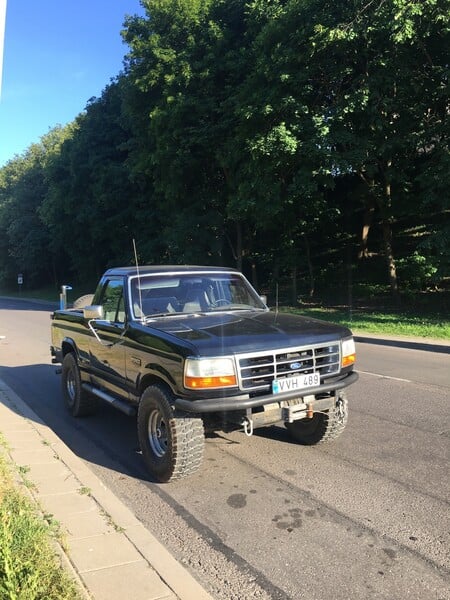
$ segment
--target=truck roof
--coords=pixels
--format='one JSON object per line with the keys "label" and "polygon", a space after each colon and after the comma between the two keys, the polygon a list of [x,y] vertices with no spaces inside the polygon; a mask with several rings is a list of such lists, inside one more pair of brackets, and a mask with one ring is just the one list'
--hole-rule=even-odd
{"label": "truck roof", "polygon": [[120,276],[133,276],[139,274],[140,275],[177,272],[177,273],[200,272],[220,273],[223,272],[239,272],[235,269],[227,267],[188,265],[145,265],[138,268],[135,266],[131,266],[112,268],[106,271],[104,275],[107,276],[115,275]]}

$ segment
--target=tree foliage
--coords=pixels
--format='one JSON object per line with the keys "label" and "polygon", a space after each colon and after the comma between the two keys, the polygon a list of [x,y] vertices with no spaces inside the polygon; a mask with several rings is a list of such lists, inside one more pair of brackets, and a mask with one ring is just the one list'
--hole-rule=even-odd
{"label": "tree foliage", "polygon": [[449,129],[448,74],[450,0],[247,0],[141,0],[146,15],[126,18],[123,35],[129,47],[122,73],[105,88],[100,98],[93,98],[72,124],[56,129],[0,169],[0,280],[6,282],[24,270],[36,281],[60,281],[62,277],[93,278],[107,266],[131,261],[133,237],[143,262],[189,262],[237,265],[259,282],[291,279],[293,299],[347,279],[390,285],[392,293],[442,283],[449,274]]}

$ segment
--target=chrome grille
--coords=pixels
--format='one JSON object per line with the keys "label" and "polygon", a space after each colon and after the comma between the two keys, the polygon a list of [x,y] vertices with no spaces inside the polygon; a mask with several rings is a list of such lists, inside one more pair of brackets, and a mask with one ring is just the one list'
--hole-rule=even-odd
{"label": "chrome grille", "polygon": [[321,380],[325,377],[338,373],[340,369],[340,345],[338,341],[325,344],[305,347],[284,349],[273,352],[263,352],[254,354],[238,355],[240,386],[242,390],[255,390],[264,389],[271,386],[273,380],[278,378],[320,371]]}

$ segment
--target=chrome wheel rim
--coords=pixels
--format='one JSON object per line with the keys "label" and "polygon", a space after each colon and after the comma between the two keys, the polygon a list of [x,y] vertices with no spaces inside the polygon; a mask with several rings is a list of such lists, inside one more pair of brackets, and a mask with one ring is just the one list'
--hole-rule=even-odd
{"label": "chrome wheel rim", "polygon": [[75,376],[73,370],[70,370],[67,374],[66,383],[66,387],[68,398],[69,403],[71,406],[74,404],[76,397],[76,387]]}
{"label": "chrome wheel rim", "polygon": [[149,416],[148,425],[148,438],[151,449],[155,456],[161,458],[167,453],[168,441],[167,428],[163,417],[158,410],[153,410]]}

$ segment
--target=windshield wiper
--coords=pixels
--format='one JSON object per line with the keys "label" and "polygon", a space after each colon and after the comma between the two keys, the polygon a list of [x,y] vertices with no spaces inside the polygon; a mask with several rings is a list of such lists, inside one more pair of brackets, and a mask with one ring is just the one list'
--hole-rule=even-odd
{"label": "windshield wiper", "polygon": [[222,307],[214,309],[210,312],[218,313],[216,312],[222,312],[241,311],[265,311],[265,309],[256,307],[248,306],[232,306],[226,307]]}
{"label": "windshield wiper", "polygon": [[159,313],[153,313],[149,315],[144,316],[142,320],[146,323],[147,322],[155,318],[167,317],[178,316],[178,317],[186,314],[188,313],[174,312],[163,312]]}

